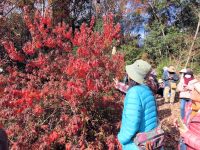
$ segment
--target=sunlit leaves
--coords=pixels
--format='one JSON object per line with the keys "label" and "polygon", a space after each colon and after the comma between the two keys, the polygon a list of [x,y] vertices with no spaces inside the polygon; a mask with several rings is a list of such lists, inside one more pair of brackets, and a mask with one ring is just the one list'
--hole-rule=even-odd
{"label": "sunlit leaves", "polygon": [[93,30],[95,23],[95,18],[92,19],[90,25],[83,23],[80,28],[73,32],[69,25],[62,22],[53,27],[52,20],[48,14],[44,17],[37,11],[33,19],[30,16],[26,7],[24,17],[25,24],[28,28],[31,35],[31,40],[21,44],[23,49],[17,49],[12,41],[4,40],[3,44],[8,56],[2,60],[0,65],[5,69],[5,74],[0,76],[0,80],[3,81],[2,97],[0,97],[0,104],[1,108],[0,115],[4,118],[2,122],[7,128],[9,134],[9,138],[12,140],[11,147],[23,149],[24,147],[38,149],[53,148],[58,145],[69,149],[73,148],[78,149],[84,149],[86,148],[97,149],[105,147],[117,147],[117,141],[112,139],[108,142],[105,142],[109,136],[115,134],[113,131],[117,132],[117,128],[112,129],[119,121],[120,117],[115,118],[110,118],[111,114],[119,116],[121,107],[120,102],[121,94],[113,91],[113,77],[121,77],[123,74],[124,59],[123,55],[117,51],[115,55],[112,55],[112,45],[120,36],[120,24],[115,25],[113,15],[108,15],[103,18],[103,27],[101,32]]}

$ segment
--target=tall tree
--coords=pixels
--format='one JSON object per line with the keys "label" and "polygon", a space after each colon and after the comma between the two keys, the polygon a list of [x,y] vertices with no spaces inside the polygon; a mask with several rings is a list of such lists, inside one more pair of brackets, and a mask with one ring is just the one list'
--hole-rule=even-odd
{"label": "tall tree", "polygon": [[53,13],[54,23],[56,23],[64,21],[69,24],[72,25],[73,28],[78,27],[79,27],[81,23],[85,22],[89,23],[93,14],[93,12],[92,1],[88,0],[53,0],[49,1],[49,4],[52,8]]}

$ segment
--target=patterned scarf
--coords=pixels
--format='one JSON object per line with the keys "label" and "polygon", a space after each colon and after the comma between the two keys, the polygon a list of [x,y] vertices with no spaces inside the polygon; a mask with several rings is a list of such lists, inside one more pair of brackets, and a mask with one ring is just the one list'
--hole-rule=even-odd
{"label": "patterned scarf", "polygon": [[184,84],[187,85],[188,85],[189,82],[195,78],[191,76],[191,78],[188,78],[184,77]]}

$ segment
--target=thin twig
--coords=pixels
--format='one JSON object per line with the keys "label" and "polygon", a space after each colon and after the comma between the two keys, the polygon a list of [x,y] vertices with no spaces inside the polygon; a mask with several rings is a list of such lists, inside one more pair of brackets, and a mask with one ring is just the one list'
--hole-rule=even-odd
{"label": "thin twig", "polygon": [[41,124],[40,122],[40,125],[44,124],[52,115],[54,115],[57,109],[54,109],[53,113],[48,116]]}

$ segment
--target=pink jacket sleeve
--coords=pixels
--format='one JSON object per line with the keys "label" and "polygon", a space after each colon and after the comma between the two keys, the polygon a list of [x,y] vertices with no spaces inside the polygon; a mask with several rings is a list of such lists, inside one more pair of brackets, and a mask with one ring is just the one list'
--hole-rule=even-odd
{"label": "pink jacket sleeve", "polygon": [[194,89],[194,85],[199,82],[197,81],[199,80],[194,79],[188,83],[188,87],[187,88],[191,91]]}
{"label": "pink jacket sleeve", "polygon": [[181,136],[184,138],[184,142],[188,145],[193,148],[199,148],[198,150],[200,150],[200,139],[200,135],[195,134],[189,130]]}
{"label": "pink jacket sleeve", "polygon": [[120,82],[114,87],[124,93],[126,93],[129,87],[129,86],[121,82]]}

